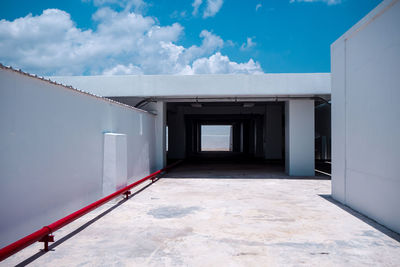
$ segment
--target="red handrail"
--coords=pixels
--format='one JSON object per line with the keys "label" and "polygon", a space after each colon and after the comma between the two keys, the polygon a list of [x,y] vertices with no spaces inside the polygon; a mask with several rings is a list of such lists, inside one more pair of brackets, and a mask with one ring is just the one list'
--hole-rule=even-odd
{"label": "red handrail", "polygon": [[46,226],[39,230],[34,232],[7,246],[2,248],[0,251],[0,262],[12,255],[16,253],[30,245],[38,241],[44,240],[48,236],[54,232],[72,222],[80,217],[102,205],[118,196],[122,194],[128,194],[129,190],[145,181],[153,178],[157,175],[162,173],[170,169],[180,163],[182,161],[178,161],[174,163],[143,178],[113,193],[101,199],[90,204],[83,208],[78,210],[59,220],[54,222],[50,225]]}

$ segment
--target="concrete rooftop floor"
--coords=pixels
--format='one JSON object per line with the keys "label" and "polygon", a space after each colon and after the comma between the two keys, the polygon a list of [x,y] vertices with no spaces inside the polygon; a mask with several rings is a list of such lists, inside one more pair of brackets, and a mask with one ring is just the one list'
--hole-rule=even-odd
{"label": "concrete rooftop floor", "polygon": [[172,179],[175,172],[171,172],[168,176],[149,186],[126,201],[111,202],[54,233],[56,241],[51,247],[55,250],[48,253],[37,253],[42,244],[37,243],[4,261],[0,265],[6,266],[29,263],[34,266],[248,266],[400,266],[400,236],[330,199],[330,180],[312,179],[259,179],[226,178],[212,179]]}

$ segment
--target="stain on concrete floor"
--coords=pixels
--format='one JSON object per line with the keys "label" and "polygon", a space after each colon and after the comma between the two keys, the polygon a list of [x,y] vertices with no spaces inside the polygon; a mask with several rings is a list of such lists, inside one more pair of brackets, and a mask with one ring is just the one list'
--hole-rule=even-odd
{"label": "stain on concrete floor", "polygon": [[201,208],[199,207],[190,207],[170,206],[162,206],[164,207],[160,207],[153,209],[152,209],[146,214],[153,216],[153,217],[158,219],[173,218],[180,218],[188,215],[196,211],[201,210]]}

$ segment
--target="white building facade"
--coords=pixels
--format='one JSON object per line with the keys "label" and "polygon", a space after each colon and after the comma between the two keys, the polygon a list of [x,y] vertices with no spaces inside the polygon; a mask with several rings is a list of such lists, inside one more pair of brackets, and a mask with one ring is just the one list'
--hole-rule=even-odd
{"label": "white building facade", "polygon": [[400,232],[400,140],[400,106],[398,102],[400,95],[400,1],[393,1],[389,0],[382,3],[341,37],[331,46],[332,68],[332,194],[335,199],[375,220],[391,229]]}

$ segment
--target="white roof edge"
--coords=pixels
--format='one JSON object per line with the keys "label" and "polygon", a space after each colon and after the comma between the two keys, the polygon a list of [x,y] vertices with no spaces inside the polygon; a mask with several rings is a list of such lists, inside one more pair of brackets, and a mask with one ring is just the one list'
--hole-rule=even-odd
{"label": "white roof edge", "polygon": [[65,84],[70,84],[76,87],[102,96],[113,97],[131,96],[138,97],[232,97],[248,96],[250,97],[275,96],[299,96],[308,95],[315,96],[324,95],[331,95],[330,73],[269,73],[267,74],[248,75],[244,74],[215,74],[193,75],[132,75],[110,76],[55,76],[49,78]]}

